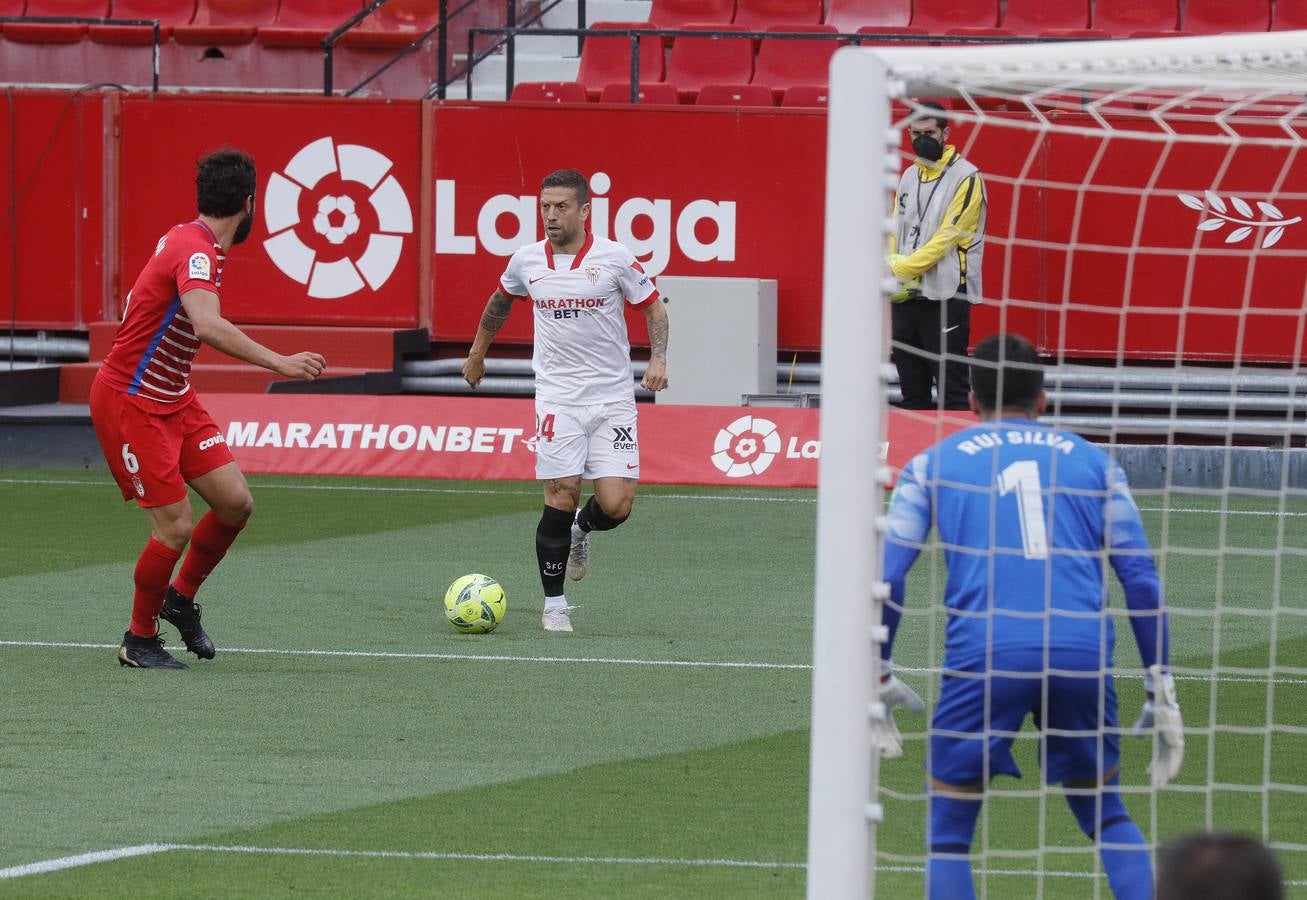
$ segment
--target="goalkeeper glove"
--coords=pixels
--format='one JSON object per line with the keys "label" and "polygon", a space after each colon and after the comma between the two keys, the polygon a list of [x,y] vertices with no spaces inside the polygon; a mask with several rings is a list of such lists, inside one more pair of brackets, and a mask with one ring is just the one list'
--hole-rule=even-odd
{"label": "goalkeeper glove", "polygon": [[918,694],[892,674],[892,663],[886,662],[878,690],[878,700],[884,707],[883,715],[872,719],[873,744],[879,751],[882,758],[897,758],[903,755],[902,738],[893,716],[894,709],[900,706],[914,713],[924,712],[925,704]]}
{"label": "goalkeeper glove", "polygon": [[1180,709],[1178,705],[1173,678],[1169,673],[1163,673],[1159,665],[1149,666],[1145,678],[1146,701],[1133,729],[1135,735],[1140,736],[1151,730],[1155,732],[1152,760],[1149,769],[1154,787],[1168,784],[1179,772],[1183,761],[1185,741]]}
{"label": "goalkeeper glove", "polygon": [[[892,302],[901,302],[907,299],[913,293],[920,290],[921,282],[920,277],[908,279],[899,279],[900,283],[898,290],[891,294],[889,298]],[[887,256],[886,261],[892,275],[895,265],[907,259],[903,254],[894,253]]]}

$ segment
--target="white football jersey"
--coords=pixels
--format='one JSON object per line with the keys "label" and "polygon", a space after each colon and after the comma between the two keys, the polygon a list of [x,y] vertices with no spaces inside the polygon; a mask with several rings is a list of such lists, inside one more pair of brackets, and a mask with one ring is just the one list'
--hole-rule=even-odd
{"label": "white football jersey", "polygon": [[623,244],[589,234],[576,256],[555,254],[548,239],[520,248],[513,254],[500,281],[500,290],[508,296],[532,302],[535,317],[533,362],[537,398],[567,405],[597,405],[633,398],[634,387],[624,309],[627,303],[639,309],[657,301],[658,292],[634,256]]}

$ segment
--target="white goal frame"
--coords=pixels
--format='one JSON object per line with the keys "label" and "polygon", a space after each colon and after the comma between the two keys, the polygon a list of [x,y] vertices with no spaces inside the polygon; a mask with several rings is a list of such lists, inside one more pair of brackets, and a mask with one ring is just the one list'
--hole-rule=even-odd
{"label": "white goal frame", "polygon": [[901,136],[891,130],[891,98],[953,95],[960,80],[976,95],[991,78],[1009,88],[1027,79],[1037,85],[1074,82],[1078,87],[1114,89],[1130,84],[1223,88],[1293,86],[1301,92],[1307,67],[1307,31],[1208,37],[946,48],[841,48],[833,57],[830,73],[825,214],[822,357],[823,383],[817,525],[807,887],[809,900],[873,897],[880,764],[872,746],[871,717],[884,713],[874,702],[872,687],[878,678],[881,607],[888,590],[881,584],[883,488],[890,474],[873,463],[884,436],[887,382],[894,370],[888,363],[888,294],[897,287],[887,276],[882,251],[892,230],[892,201],[903,163],[898,153]]}

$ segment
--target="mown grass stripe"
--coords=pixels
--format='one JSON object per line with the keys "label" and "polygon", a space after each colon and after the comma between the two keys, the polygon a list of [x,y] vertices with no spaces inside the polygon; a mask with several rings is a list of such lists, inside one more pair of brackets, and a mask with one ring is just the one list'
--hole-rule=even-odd
{"label": "mown grass stripe", "polygon": [[[376,493],[513,496],[539,497],[539,490],[496,489],[492,488],[451,488],[361,484],[345,485],[301,484],[270,482],[257,482],[254,486],[256,490],[272,489],[323,492],[355,492]],[[815,504],[817,498],[813,495],[794,497],[738,493],[720,494],[677,494],[645,491],[641,499],[662,499],[696,501],[714,501]],[[1140,506],[1141,512],[1172,514],[1223,514],[1231,516],[1278,517],[1307,517],[1307,511],[1275,510],[1247,510],[1212,508],[1166,507]],[[114,482],[105,480],[0,478],[0,484],[111,486]]]}

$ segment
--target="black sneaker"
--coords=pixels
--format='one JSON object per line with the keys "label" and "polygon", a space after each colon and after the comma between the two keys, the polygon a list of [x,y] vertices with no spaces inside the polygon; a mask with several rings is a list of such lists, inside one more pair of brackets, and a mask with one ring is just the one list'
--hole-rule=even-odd
{"label": "black sneaker", "polygon": [[215,646],[202,627],[201,622],[201,606],[182,595],[170,586],[160,613],[160,618],[177,628],[187,649],[203,659],[213,659],[216,653]]}
{"label": "black sneaker", "polygon": [[118,652],[119,665],[142,668],[155,668],[186,669],[190,667],[175,658],[164,649],[162,639],[157,636],[149,638],[138,637],[129,631],[125,635]]}

